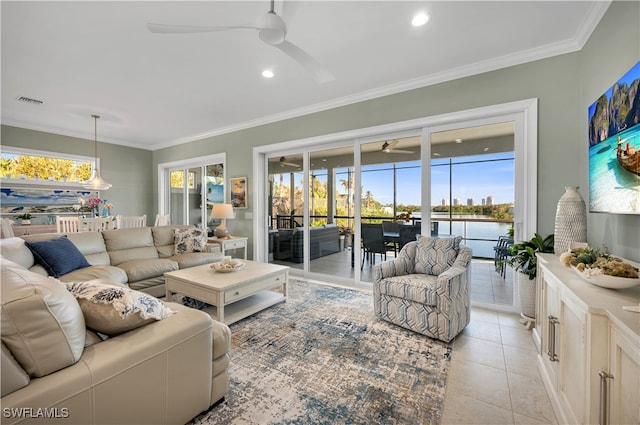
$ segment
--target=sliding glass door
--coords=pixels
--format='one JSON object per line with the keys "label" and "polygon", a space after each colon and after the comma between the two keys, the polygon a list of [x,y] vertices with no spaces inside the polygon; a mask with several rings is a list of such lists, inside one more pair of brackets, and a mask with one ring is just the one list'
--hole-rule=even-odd
{"label": "sliding glass door", "polygon": [[[461,235],[474,251],[472,302],[505,311],[516,311],[517,289],[510,281],[510,270],[503,276],[495,271],[493,247],[500,236],[512,236],[515,241],[532,237],[537,225],[537,100],[529,99],[510,103],[393,124],[265,146],[255,151],[255,158],[267,172],[256,177],[257,187],[268,175],[267,193],[259,208],[255,228],[256,237],[266,242],[256,244],[256,257],[292,266],[294,274],[370,288],[373,265],[386,258],[393,258],[406,241],[414,240],[417,233],[428,235]],[[383,247],[364,247],[364,227],[383,226]],[[318,231],[335,225],[338,229],[338,252],[333,252],[336,243],[324,244],[319,235],[329,236],[330,231]],[[291,226],[299,226],[296,242],[288,242]],[[505,291],[490,301],[485,296],[490,290],[494,297],[501,284]],[[479,284],[483,281],[490,283],[483,290]],[[292,261],[294,245],[297,262]],[[328,240],[335,241],[335,231]]]}
{"label": "sliding glass door", "polygon": [[415,240],[415,235],[421,232],[422,212],[421,164],[420,160],[421,150],[421,138],[417,136],[394,138],[381,138],[360,145],[361,164],[360,179],[360,213],[356,220],[360,233],[360,256],[361,282],[373,282],[373,266],[377,263],[394,258],[404,244],[411,240]]}
{"label": "sliding glass door", "polygon": [[170,223],[175,224],[188,224],[206,228],[218,223],[209,223],[211,210],[213,204],[226,202],[225,179],[224,153],[208,157],[172,163],[159,164],[158,168],[159,182],[159,201],[158,214],[170,214]]}
{"label": "sliding glass door", "polygon": [[303,164],[303,153],[292,153],[287,155],[269,158],[267,162],[268,184],[269,191],[267,207],[269,232],[268,237],[268,262],[280,264],[285,264],[294,269],[303,269],[304,265],[305,249],[304,237],[305,199]]}

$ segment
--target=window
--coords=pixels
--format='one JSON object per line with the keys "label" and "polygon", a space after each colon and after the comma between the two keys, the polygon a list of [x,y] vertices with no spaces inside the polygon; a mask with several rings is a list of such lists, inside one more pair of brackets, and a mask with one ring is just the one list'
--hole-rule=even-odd
{"label": "window", "polygon": [[64,154],[15,148],[5,148],[0,155],[0,176],[4,179],[16,179],[24,183],[29,183],[45,181],[64,182],[80,182],[89,179],[94,161],[86,157]]}

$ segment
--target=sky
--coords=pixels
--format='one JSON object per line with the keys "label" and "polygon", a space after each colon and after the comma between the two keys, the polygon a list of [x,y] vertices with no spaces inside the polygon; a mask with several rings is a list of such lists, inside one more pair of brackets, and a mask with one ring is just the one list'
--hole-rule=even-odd
{"label": "sky", "polygon": [[[452,165],[452,197],[460,199],[465,206],[468,198],[474,198],[474,205],[481,205],[483,197],[494,196],[494,204],[512,203],[514,199],[514,160],[475,163],[457,164]],[[362,183],[364,193],[370,190],[375,200],[385,204],[393,203],[393,179],[391,170],[371,172],[363,172]],[[421,187],[420,168],[417,167],[398,171],[397,204],[419,204]],[[448,159],[437,161],[447,165],[433,166],[431,177],[432,206],[441,204],[442,198],[449,199],[449,169]],[[504,154],[484,155],[481,159],[513,158],[513,152]],[[468,162],[471,158],[456,158],[456,162]]]}

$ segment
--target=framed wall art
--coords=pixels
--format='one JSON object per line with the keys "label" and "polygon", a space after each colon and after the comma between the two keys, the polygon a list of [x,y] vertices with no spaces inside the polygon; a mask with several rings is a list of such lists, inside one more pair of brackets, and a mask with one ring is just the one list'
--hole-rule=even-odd
{"label": "framed wall art", "polygon": [[235,178],[231,178],[230,193],[230,200],[233,207],[241,209],[246,209],[248,204],[247,177],[237,177]]}

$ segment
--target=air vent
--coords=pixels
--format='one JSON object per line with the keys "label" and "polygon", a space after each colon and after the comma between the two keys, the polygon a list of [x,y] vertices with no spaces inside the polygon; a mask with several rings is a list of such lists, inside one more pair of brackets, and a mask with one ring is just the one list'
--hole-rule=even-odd
{"label": "air vent", "polygon": [[43,101],[35,99],[22,96],[18,98],[19,101],[31,104],[39,105],[44,103]]}

